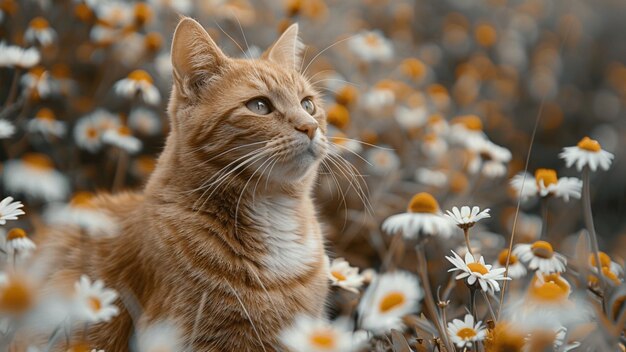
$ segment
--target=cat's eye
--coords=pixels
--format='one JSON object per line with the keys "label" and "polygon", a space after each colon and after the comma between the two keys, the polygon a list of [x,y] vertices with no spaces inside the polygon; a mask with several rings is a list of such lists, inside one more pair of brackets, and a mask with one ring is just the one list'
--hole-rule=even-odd
{"label": "cat's eye", "polygon": [[255,98],[250,100],[245,104],[248,109],[252,112],[259,115],[266,115],[272,112],[272,108],[271,104],[268,99],[262,98]]}
{"label": "cat's eye", "polygon": [[305,111],[311,115],[313,115],[315,112],[315,106],[313,102],[310,98],[306,98],[301,101],[301,105]]}

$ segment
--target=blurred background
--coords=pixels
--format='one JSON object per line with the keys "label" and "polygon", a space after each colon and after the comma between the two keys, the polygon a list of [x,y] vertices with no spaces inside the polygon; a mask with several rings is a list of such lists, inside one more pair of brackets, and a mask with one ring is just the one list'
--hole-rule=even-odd
{"label": "blurred background", "polygon": [[[558,156],[562,147],[575,145],[584,135],[596,139],[616,158],[610,171],[592,174],[593,208],[601,247],[617,258],[626,258],[626,137],[626,20],[626,2],[618,0],[419,0],[415,1],[297,0],[279,1],[215,0],[87,1],[73,0],[0,0],[0,119],[2,196],[11,195],[25,202],[27,215],[18,222],[29,233],[54,219],[54,208],[67,203],[77,206],[91,192],[141,188],[153,168],[168,131],[166,107],[171,86],[170,44],[173,31],[181,15],[191,16],[203,24],[225,52],[234,57],[257,57],[290,24],[298,21],[306,51],[302,70],[323,93],[336,152],[354,166],[337,162],[321,172],[316,193],[319,209],[327,228],[329,251],[362,268],[381,266],[390,239],[380,231],[380,222],[390,215],[404,211],[412,195],[425,190],[436,197],[442,210],[471,203],[492,209],[492,219],[477,231],[476,239],[490,259],[507,244],[517,200],[509,185],[510,178],[523,170],[528,157],[530,174],[537,168],[554,168],[560,176],[577,176],[576,169],[566,169]],[[568,254],[568,239],[583,227],[580,201],[553,200],[549,205],[550,236]],[[523,202],[517,230],[520,239],[537,237],[541,222],[538,202]],[[496,144],[511,151],[511,157],[494,162],[493,150],[473,150],[458,142],[467,133],[482,131]],[[439,247],[441,254],[464,243],[461,235]],[[455,130],[462,127],[455,140],[443,132]],[[415,266],[410,253],[400,265]],[[531,147],[533,129],[537,122],[536,134]]]}

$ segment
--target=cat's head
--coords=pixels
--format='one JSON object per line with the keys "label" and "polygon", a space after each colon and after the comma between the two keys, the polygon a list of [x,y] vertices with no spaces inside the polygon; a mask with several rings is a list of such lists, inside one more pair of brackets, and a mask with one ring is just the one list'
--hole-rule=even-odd
{"label": "cat's head", "polygon": [[326,128],[325,114],[319,94],[301,73],[301,50],[303,46],[298,37],[298,26],[293,25],[257,59],[232,58],[223,53],[200,24],[187,17],[178,24],[172,45],[173,87],[169,108],[172,124],[172,131],[168,143],[175,143],[177,153],[183,153],[194,161],[188,164],[199,171],[208,164],[229,170],[239,168],[228,177],[252,178],[255,172],[271,181],[286,183],[296,182],[315,173],[319,163],[327,154],[328,142],[325,136]]}

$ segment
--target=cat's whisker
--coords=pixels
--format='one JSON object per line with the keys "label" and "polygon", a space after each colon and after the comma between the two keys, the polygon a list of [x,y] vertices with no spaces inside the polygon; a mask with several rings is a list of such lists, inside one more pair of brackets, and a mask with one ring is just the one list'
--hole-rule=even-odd
{"label": "cat's whisker", "polygon": [[237,299],[244,312],[254,331],[264,352],[267,352],[264,345],[258,330],[257,330],[256,326],[252,320],[250,315],[248,311],[240,297],[236,291],[228,281],[224,281],[231,290]]}
{"label": "cat's whisker", "polygon": [[[259,167],[257,167],[253,173],[248,179],[242,188],[242,190],[236,204],[234,222],[234,228],[236,235],[238,231],[238,225],[237,221],[238,217],[238,212],[241,200],[246,191],[246,189],[249,183],[254,177],[256,173],[260,170],[263,165],[270,160],[272,159],[270,158],[269,158],[263,162]],[[254,199],[254,193],[253,195],[253,201]]]}
{"label": "cat's whisker", "polygon": [[335,72],[335,70],[325,69],[327,70],[322,70],[317,72],[310,77],[307,78],[310,83],[317,75],[322,74],[328,72]]}
{"label": "cat's whisker", "polygon": [[315,86],[316,85],[322,82],[331,81],[335,81],[343,83],[347,85],[351,85],[356,87],[360,87],[361,86],[355,83],[343,80],[336,78],[323,78],[310,83]]}
{"label": "cat's whisker", "polygon": [[345,225],[347,221],[347,209],[348,211],[347,203],[344,190],[342,188],[340,183],[333,171],[331,167],[327,164],[326,160],[322,160],[322,164],[328,171],[341,196],[341,201],[338,207],[339,208],[343,203],[345,217],[344,215],[344,222],[343,226],[345,227]]}
{"label": "cat's whisker", "polygon": [[246,36],[242,27],[239,19],[236,13],[231,8],[231,14],[236,20],[240,30],[246,46],[246,51],[244,54],[248,59],[252,59],[251,58],[249,55],[250,49]]}
{"label": "cat's whisker", "polygon": [[281,159],[281,157],[279,156],[277,156],[274,162],[273,162],[269,172],[266,178],[265,186],[265,190],[267,190],[268,186],[268,183],[270,179],[271,175],[272,172],[274,167]]}
{"label": "cat's whisker", "polygon": [[[262,178],[263,174],[273,163],[276,157],[275,155],[271,155],[268,159],[268,163],[258,177],[252,192],[252,204],[254,205],[255,200],[256,190],[260,181]],[[260,167],[259,165],[259,170],[266,163],[264,162]]]}
{"label": "cat's whisker", "polygon": [[358,140],[350,138],[344,137],[332,137],[329,139],[347,140],[365,145],[373,148],[390,151],[395,151],[395,149],[391,148],[384,147],[368,143]]}
{"label": "cat's whisker", "polygon": [[362,195],[363,191],[355,177],[348,172],[340,165],[335,161],[331,158],[327,159],[336,167],[341,174],[349,182],[348,189],[344,192],[348,193],[352,187],[363,204],[364,208],[367,208],[366,201],[363,199],[367,196]]}
{"label": "cat's whisker", "polygon": [[346,38],[344,38],[328,46],[324,49],[315,55],[305,68],[301,73],[302,75],[306,75],[306,73],[311,64],[322,54],[333,47],[341,43],[356,37],[356,35],[353,35]]}
{"label": "cat's whisker", "polygon": [[231,39],[231,40],[241,51],[244,56],[247,56],[247,54],[236,40],[223,29],[217,21],[213,20],[213,21],[217,26],[227,37]]}
{"label": "cat's whisker", "polygon": [[[359,197],[363,204],[364,208],[370,216],[375,213],[373,207],[369,201],[369,188],[366,181],[364,180],[363,175],[359,174],[356,167],[342,157],[338,154],[334,154],[330,153],[328,160],[338,167],[340,171],[344,176],[350,180],[350,185],[354,187],[358,197]],[[364,183],[365,191],[361,184],[361,180]],[[352,179],[348,178],[348,175],[352,176]]]}
{"label": "cat's whisker", "polygon": [[359,154],[347,147],[343,145],[336,143],[331,142],[333,145],[346,151],[351,153],[367,164],[371,166],[373,166],[370,162]]}
{"label": "cat's whisker", "polygon": [[209,162],[217,158],[233,151],[247,147],[265,143],[269,142],[269,140],[265,140],[267,141],[262,141],[250,143],[234,147],[218,154],[205,161],[204,161],[200,164],[204,164]]}

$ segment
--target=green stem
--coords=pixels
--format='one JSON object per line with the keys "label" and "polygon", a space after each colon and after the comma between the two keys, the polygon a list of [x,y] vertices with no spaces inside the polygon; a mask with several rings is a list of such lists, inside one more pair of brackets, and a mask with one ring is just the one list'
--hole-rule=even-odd
{"label": "green stem", "polygon": [[542,223],[542,225],[541,235],[540,239],[544,240],[547,238],[548,218],[548,197],[542,197],[541,200]]}
{"label": "green stem", "polygon": [[599,253],[599,247],[594,225],[591,206],[590,189],[590,170],[586,165],[583,171],[583,193],[582,197],[583,201],[583,212],[585,224],[589,233],[591,249],[594,256],[598,278],[602,292],[602,302],[603,310],[607,313],[607,309],[605,299],[605,281],[602,275],[602,271]]}
{"label": "green stem", "polygon": [[463,228],[466,245],[468,249],[468,251],[473,257],[473,253],[470,245],[469,232],[469,228],[465,227]]}

